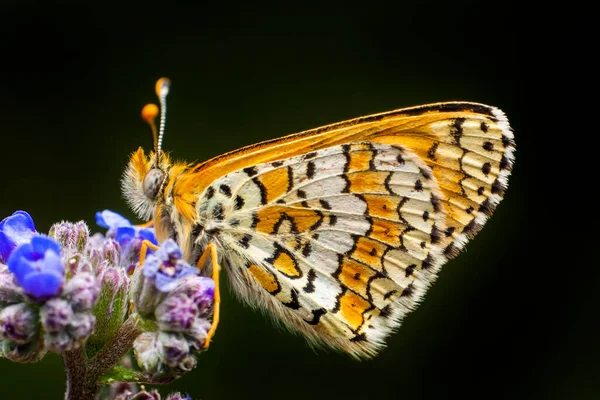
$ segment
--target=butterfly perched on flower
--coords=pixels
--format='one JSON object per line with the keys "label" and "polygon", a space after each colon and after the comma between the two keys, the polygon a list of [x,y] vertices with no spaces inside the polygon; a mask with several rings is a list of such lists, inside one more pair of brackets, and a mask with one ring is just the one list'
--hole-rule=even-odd
{"label": "butterfly perched on flower", "polygon": [[[162,108],[159,131],[154,127],[155,147],[148,155],[141,148],[132,155],[122,182],[124,196],[140,218],[153,219],[159,243],[172,237],[183,250],[185,260],[218,278],[218,264],[225,268],[236,293],[251,305],[271,312],[281,323],[301,333],[310,343],[335,348],[358,358],[370,358],[384,347],[386,337],[399,326],[403,317],[416,306],[442,265],[456,254],[479,231],[503,197],[512,166],[514,147],[513,134],[503,111],[487,105],[464,102],[437,103],[366,116],[251,145],[198,164],[174,163],[161,148],[165,122],[165,101],[170,82],[163,77],[156,85]],[[158,116],[158,108],[147,106],[143,114],[148,121]]]}

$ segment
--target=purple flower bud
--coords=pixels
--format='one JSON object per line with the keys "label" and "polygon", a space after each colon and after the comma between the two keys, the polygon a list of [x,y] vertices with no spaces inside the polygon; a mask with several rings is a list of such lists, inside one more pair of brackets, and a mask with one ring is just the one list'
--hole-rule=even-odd
{"label": "purple flower bud", "polygon": [[10,304],[20,302],[24,300],[15,281],[14,276],[8,269],[6,265],[0,263],[0,304]]}
{"label": "purple flower bud", "polygon": [[176,393],[171,394],[165,399],[168,400],[191,400],[191,397],[188,395],[182,395],[182,394],[178,392]]}
{"label": "purple flower bud", "polygon": [[136,384],[129,382],[118,382],[110,385],[109,392],[107,398],[113,400],[124,400],[131,399],[131,396],[138,391]]}
{"label": "purple flower bud", "polygon": [[90,313],[76,313],[73,317],[69,325],[68,331],[74,340],[75,345],[80,344],[92,334],[94,330],[95,322],[95,316]]}
{"label": "purple flower bud", "polygon": [[82,221],[74,223],[66,222],[55,223],[50,229],[49,236],[54,238],[58,242],[60,243],[62,247],[68,250],[82,252],[86,246],[89,238],[89,230],[86,224]]}
{"label": "purple flower bud", "polygon": [[125,395],[121,395],[115,398],[114,400],[161,400],[161,397],[158,391],[154,390],[150,392],[144,390],[134,394]]}
{"label": "purple flower bud", "polygon": [[47,349],[57,352],[62,352],[77,348],[92,334],[95,322],[95,317],[90,313],[83,312],[79,313],[74,313],[70,305],[66,300],[60,299],[51,299],[42,306],[40,312],[41,321],[44,331],[44,338]]}
{"label": "purple flower bud", "polygon": [[57,298],[47,301],[41,308],[40,315],[44,331],[50,333],[59,333],[65,331],[73,317],[74,313],[70,304],[66,300]]}
{"label": "purple flower bud", "polygon": [[213,279],[194,275],[189,275],[182,279],[177,287],[173,292],[173,294],[181,294],[192,300],[198,309],[198,315],[201,317],[206,317],[211,314],[214,301],[215,284]]}
{"label": "purple flower bud", "polygon": [[17,344],[24,344],[30,342],[38,332],[38,319],[36,311],[31,306],[26,303],[21,303],[17,304],[11,305],[0,311],[0,336]]}
{"label": "purple flower bud", "polygon": [[33,363],[39,361],[46,354],[46,350],[44,346],[44,341],[40,338],[38,338],[26,344],[17,344],[9,340],[0,341],[0,356],[4,357],[12,361],[22,363]]}
{"label": "purple flower bud", "polygon": [[157,306],[155,313],[158,328],[164,331],[179,332],[185,332],[190,330],[198,314],[198,308],[191,298],[182,293],[171,294]]}
{"label": "purple flower bud", "polygon": [[104,260],[108,261],[109,265],[118,266],[120,261],[121,255],[121,249],[119,244],[115,241],[111,239],[107,239],[104,244],[103,249],[103,256]]}
{"label": "purple flower bud", "polygon": [[187,333],[186,331],[186,336],[190,342],[191,345],[198,351],[202,350],[207,337],[207,334],[210,329],[212,325],[208,320],[201,318],[197,318],[191,328]]}
{"label": "purple flower bud", "polygon": [[161,344],[163,361],[165,364],[172,368],[188,370],[190,369],[186,369],[190,362],[188,359],[190,355],[190,345],[182,334],[159,332],[158,336],[158,340]]}
{"label": "purple flower bud", "polygon": [[61,291],[64,280],[65,271],[60,258],[60,248],[57,242],[50,238],[42,236],[34,236],[29,243],[22,244],[13,251],[9,258],[8,263],[9,270],[14,274],[17,282],[28,296],[36,300],[41,301],[57,295]]}
{"label": "purple flower bud", "polygon": [[96,303],[100,290],[100,282],[90,273],[81,272],[66,283],[63,291],[63,295],[69,302],[75,312],[78,312],[90,310]]}
{"label": "purple flower bud", "polygon": [[23,211],[17,211],[10,216],[4,219],[0,223],[0,261],[7,262],[13,250],[18,246],[25,243],[28,243],[36,233],[33,220],[29,214]]}

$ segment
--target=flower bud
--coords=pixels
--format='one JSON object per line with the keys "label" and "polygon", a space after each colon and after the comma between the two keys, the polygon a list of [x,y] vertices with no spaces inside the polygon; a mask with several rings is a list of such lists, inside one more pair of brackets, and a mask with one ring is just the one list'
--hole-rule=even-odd
{"label": "flower bud", "polygon": [[155,313],[157,324],[160,329],[164,331],[179,332],[185,332],[190,330],[198,314],[198,308],[191,298],[182,293],[175,293],[170,295],[157,306]]}
{"label": "flower bud", "polygon": [[103,247],[103,254],[104,260],[108,261],[109,265],[114,266],[118,266],[120,261],[121,254],[121,250],[119,244],[115,241],[111,239],[107,239]]}
{"label": "flower bud", "polygon": [[0,341],[0,356],[4,357],[12,361],[22,363],[33,363],[39,361],[46,354],[46,350],[44,346],[44,341],[39,337],[34,340],[25,344],[17,344],[9,340]]}
{"label": "flower bud", "polygon": [[114,398],[114,400],[161,400],[161,397],[158,391],[154,390],[150,392],[144,390],[134,394],[126,394],[118,395],[120,396]]}
{"label": "flower bud", "polygon": [[182,395],[182,394],[178,392],[176,393],[171,394],[165,399],[168,400],[191,400],[191,397],[188,395]]}
{"label": "flower bud", "polygon": [[145,277],[142,271],[142,268],[137,268],[133,274],[130,292],[130,297],[136,308],[137,312],[143,316],[147,316],[152,315],[157,306],[167,295],[167,293],[159,292],[156,288],[153,281]]}
{"label": "flower bud", "polygon": [[208,332],[212,325],[208,320],[201,318],[197,318],[191,328],[187,333],[186,331],[186,336],[190,342],[191,345],[198,351],[202,349],[206,340]]}
{"label": "flower bud", "polygon": [[85,312],[75,313],[69,303],[63,299],[51,299],[41,307],[40,314],[42,325],[44,329],[44,338],[47,349],[57,352],[62,352],[77,348],[82,345],[89,335],[93,332],[95,322],[95,318],[90,312]]}
{"label": "flower bud", "polygon": [[76,344],[80,344],[91,335],[94,330],[95,322],[95,316],[90,313],[76,313],[73,317],[69,326],[68,332],[73,339]]}
{"label": "flower bud", "polygon": [[79,221],[74,224],[74,229],[76,232],[76,239],[75,246],[78,252],[83,252],[87,245],[89,239],[90,233],[88,227],[84,221]]}
{"label": "flower bud", "polygon": [[180,284],[178,286],[173,292],[173,294],[182,294],[193,301],[196,305],[198,309],[198,315],[201,317],[208,317],[212,312],[212,308],[214,301],[215,284],[213,279],[195,275],[188,275],[180,280]]}
{"label": "flower bud", "polygon": [[157,332],[144,332],[136,338],[133,347],[134,352],[138,365],[143,371],[151,374],[160,372],[162,367],[162,350],[159,346],[158,336]]}
{"label": "flower bud", "polygon": [[158,340],[161,345],[159,346],[162,350],[162,357],[165,364],[172,368],[176,368],[185,364],[184,361],[189,362],[188,357],[190,354],[190,345],[183,335],[175,333],[158,332]]}
{"label": "flower bud", "polygon": [[36,311],[31,306],[26,303],[19,303],[6,307],[0,311],[0,336],[17,344],[24,344],[30,342],[38,332],[38,319]]}
{"label": "flower bud", "polygon": [[94,333],[89,342],[96,345],[102,345],[114,335],[123,323],[128,308],[127,293],[129,284],[129,280],[125,271],[121,268],[106,267],[98,274],[102,284],[98,301],[94,309],[94,314],[96,317],[96,325]]}
{"label": "flower bud", "polygon": [[65,331],[73,317],[74,312],[70,304],[65,300],[56,298],[58,299],[52,299],[48,301],[41,307],[40,314],[42,324],[46,333],[57,333]]}
{"label": "flower bud", "polygon": [[87,244],[89,237],[89,230],[86,224],[82,220],[76,223],[64,222],[65,221],[55,224],[50,228],[49,235],[59,242],[64,249],[76,252],[80,252],[84,250]]}
{"label": "flower bud", "polygon": [[96,303],[100,289],[100,285],[95,276],[90,273],[81,272],[77,275],[67,282],[63,290],[63,297],[67,299],[75,312],[80,312],[90,310]]}
{"label": "flower bud", "polygon": [[20,302],[24,299],[20,292],[18,287],[15,281],[14,276],[8,269],[6,265],[0,263],[0,304],[10,304]]}

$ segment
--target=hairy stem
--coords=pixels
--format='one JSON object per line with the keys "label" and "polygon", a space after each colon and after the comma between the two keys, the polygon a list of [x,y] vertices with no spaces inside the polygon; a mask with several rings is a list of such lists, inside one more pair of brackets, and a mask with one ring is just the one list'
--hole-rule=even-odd
{"label": "hairy stem", "polygon": [[87,361],[84,347],[64,353],[63,356],[67,373],[67,385],[66,400],[94,399],[98,398],[102,385],[99,381],[102,375],[107,372],[118,363],[121,358],[132,348],[133,343],[142,331],[139,321],[135,314],[128,318],[115,335],[94,357]]}
{"label": "hairy stem", "polygon": [[131,349],[135,340],[143,331],[135,314],[128,318],[118,331],[111,341],[108,342],[90,361],[88,365],[88,371],[89,379],[93,379],[94,383],[97,384],[99,378],[117,364],[122,357]]}
{"label": "hairy stem", "polygon": [[80,347],[80,348],[63,353],[67,380],[67,390],[65,396],[66,400],[86,398],[94,398],[88,396],[91,394],[86,392],[87,361],[84,347]]}

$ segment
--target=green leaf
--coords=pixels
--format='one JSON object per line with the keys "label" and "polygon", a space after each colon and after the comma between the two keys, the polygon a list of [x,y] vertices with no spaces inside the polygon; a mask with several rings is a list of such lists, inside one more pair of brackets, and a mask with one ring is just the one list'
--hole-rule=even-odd
{"label": "green leaf", "polygon": [[174,377],[166,376],[153,376],[122,366],[115,366],[98,380],[100,384],[111,384],[121,382],[143,383],[150,384],[165,384],[174,380]]}

